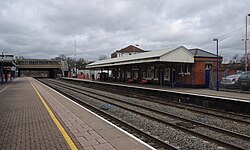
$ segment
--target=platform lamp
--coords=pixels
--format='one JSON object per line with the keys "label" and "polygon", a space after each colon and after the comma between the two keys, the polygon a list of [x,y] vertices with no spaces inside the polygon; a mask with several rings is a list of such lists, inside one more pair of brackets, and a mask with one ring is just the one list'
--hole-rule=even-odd
{"label": "platform lamp", "polygon": [[3,51],[2,53],[2,57],[1,70],[1,84],[3,84]]}
{"label": "platform lamp", "polygon": [[250,16],[250,14],[247,14],[246,17],[246,26],[245,39],[245,71],[249,70],[248,69],[248,59],[247,46],[247,42],[248,38],[247,33],[248,19],[248,16]]}
{"label": "platform lamp", "polygon": [[[73,70],[73,75],[75,73],[75,77],[77,78],[77,66],[76,62],[77,64],[76,53],[76,39],[74,42],[74,58],[75,56],[74,61],[75,65],[74,63],[75,68]],[[74,71],[75,69],[75,72]]]}
{"label": "platform lamp", "polygon": [[219,43],[218,38],[214,38],[213,41],[216,41],[216,91],[219,91],[219,86],[218,73],[218,45]]}
{"label": "platform lamp", "polygon": [[3,63],[4,53],[6,52],[2,52],[2,57],[1,70],[1,84],[3,84],[3,74],[4,68],[3,70],[4,66]]}

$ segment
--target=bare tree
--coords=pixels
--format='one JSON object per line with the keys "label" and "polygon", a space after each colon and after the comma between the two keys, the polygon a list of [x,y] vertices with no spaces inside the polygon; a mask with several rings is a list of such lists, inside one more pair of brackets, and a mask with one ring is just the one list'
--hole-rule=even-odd
{"label": "bare tree", "polygon": [[99,60],[103,60],[108,59],[108,56],[104,55],[100,55],[98,59]]}
{"label": "bare tree", "polygon": [[19,60],[26,59],[22,56],[16,56],[16,59]]}

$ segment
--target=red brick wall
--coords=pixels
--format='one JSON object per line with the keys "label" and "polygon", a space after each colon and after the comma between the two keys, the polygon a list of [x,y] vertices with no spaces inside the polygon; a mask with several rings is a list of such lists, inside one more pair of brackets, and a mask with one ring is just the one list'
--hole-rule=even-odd
{"label": "red brick wall", "polygon": [[[196,85],[205,84],[205,65],[207,64],[211,64],[212,66],[211,71],[216,71],[216,58],[195,58],[194,71],[194,84]],[[221,69],[221,65],[222,59],[219,59],[219,70]]]}
{"label": "red brick wall", "polygon": [[176,82],[177,82],[181,84],[190,84],[191,86],[192,82],[192,78],[193,74],[192,67],[193,64],[189,64],[189,74],[187,73],[181,74],[181,70],[180,67],[181,69],[181,64],[177,64],[179,65],[175,65],[176,71]]}
{"label": "red brick wall", "polygon": [[194,84],[197,85],[201,84],[205,84],[205,64],[207,63],[203,62],[195,62],[194,67]]}
{"label": "red brick wall", "polygon": [[117,57],[117,53],[115,52],[111,54],[111,58],[116,58]]}

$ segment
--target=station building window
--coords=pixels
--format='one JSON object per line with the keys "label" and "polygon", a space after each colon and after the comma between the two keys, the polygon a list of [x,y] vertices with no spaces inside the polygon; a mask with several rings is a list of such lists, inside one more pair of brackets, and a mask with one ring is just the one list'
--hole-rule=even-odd
{"label": "station building window", "polygon": [[134,73],[134,78],[138,78],[138,71],[134,71],[134,72],[133,75]]}
{"label": "station building window", "polygon": [[148,70],[147,71],[147,78],[154,78],[154,70],[150,70],[152,69]]}
{"label": "station building window", "polygon": [[169,81],[170,81],[170,68],[165,68],[164,71],[164,80]]}
{"label": "station building window", "polygon": [[142,74],[143,79],[147,78],[146,73],[146,71],[143,71]]}
{"label": "station building window", "polygon": [[131,74],[128,70],[126,73],[127,74],[127,78],[131,78]]}
{"label": "station building window", "polygon": [[158,78],[159,72],[159,70],[157,69],[155,69],[154,76],[154,78]]}
{"label": "station building window", "polygon": [[120,70],[122,69],[118,68],[117,71],[117,78],[120,78],[121,77],[121,73]]}
{"label": "station building window", "polygon": [[180,69],[180,73],[184,73],[185,69],[185,64],[181,64]]}
{"label": "station building window", "polygon": [[190,69],[191,65],[190,64],[186,64],[186,73],[189,74],[190,74],[190,73],[191,67]]}
{"label": "station building window", "polygon": [[190,74],[190,69],[191,71],[190,66],[192,65],[188,64],[181,64],[180,67],[180,74]]}
{"label": "station building window", "polygon": [[205,64],[205,68],[206,70],[210,70],[212,68],[212,64]]}

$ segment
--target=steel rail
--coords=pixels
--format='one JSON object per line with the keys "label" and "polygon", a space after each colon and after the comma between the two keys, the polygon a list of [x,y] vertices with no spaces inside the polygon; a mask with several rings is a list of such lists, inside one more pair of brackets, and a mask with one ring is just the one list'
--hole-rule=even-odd
{"label": "steel rail", "polygon": [[[119,90],[118,92],[114,89],[113,88],[109,88],[109,93],[112,90],[113,93],[119,94],[125,96],[136,98],[143,100],[159,103],[164,105],[189,110],[195,112],[201,113],[217,117],[234,121],[245,123],[250,125],[250,116],[245,115],[243,114],[239,114],[231,112],[226,112],[221,110],[204,107],[182,103],[171,101],[161,101],[164,99],[155,97],[154,98],[158,100],[154,100],[150,99],[152,98],[151,96],[147,97],[144,95],[137,93],[135,94],[130,92],[122,93]],[[99,89],[105,91],[106,89],[98,87],[97,89]],[[237,119],[232,117],[232,116],[243,118],[241,119]],[[207,112],[206,111],[212,111],[210,112],[215,112],[218,114],[213,113]],[[230,115],[231,117],[229,117],[226,115]],[[204,109],[207,110],[205,111],[204,112]],[[221,113],[219,114],[217,113]],[[198,109],[200,110],[197,110]]]}
{"label": "steel rail", "polygon": [[[135,135],[135,133],[143,137],[139,137],[147,140],[145,141],[154,147],[161,149],[159,148],[164,148],[172,150],[178,150],[179,148],[172,145],[163,141],[152,135],[139,129],[131,124],[128,123],[112,115],[111,115],[95,106],[94,106],[83,101],[79,98],[70,94],[67,92],[62,91],[45,82],[44,82],[41,80],[39,80],[39,81],[56,90],[74,101],[83,106],[86,107],[91,110],[104,117],[109,119],[116,124],[122,128],[130,129],[129,130],[130,132]],[[153,143],[155,144],[152,144]]]}
{"label": "steel rail", "polygon": [[[209,140],[229,148],[240,149],[245,149],[225,142],[224,141],[220,141],[211,137],[209,137],[207,136],[196,132],[185,128],[174,124],[169,123],[164,120],[147,115],[144,114],[146,113],[142,113],[126,107],[124,107],[113,103],[111,104],[121,108],[128,110],[141,115],[148,118],[152,119],[159,122],[163,122],[166,124],[175,128],[177,128],[183,131],[188,132],[194,135],[204,139],[207,140]],[[209,128],[212,128],[213,130],[217,130],[217,132],[222,132],[222,131],[226,133],[231,135],[232,136],[241,137],[242,139],[242,135],[241,134],[237,134],[237,132],[235,136],[235,133],[229,132],[225,130],[218,128],[211,127],[207,125],[197,122],[192,122],[194,123],[205,126]],[[86,93],[75,89],[70,88],[66,86],[63,87],[66,88],[70,90],[75,91],[75,92],[83,94],[96,99],[97,97]],[[163,113],[164,115],[168,115],[171,117],[177,118],[180,120],[187,121],[191,121],[183,118],[179,118],[175,116],[171,116],[171,114],[167,114],[162,112],[156,112],[159,113]],[[142,106],[135,105],[127,102],[127,104],[137,106],[135,107],[140,107],[144,109],[147,109],[151,111],[157,111],[155,110],[149,109]],[[107,98],[111,99],[109,98],[111,97],[104,96],[100,94],[97,95]],[[105,102],[112,103],[107,101],[106,101],[100,98],[97,99]],[[250,137],[244,137],[246,135],[243,135],[243,136],[244,140],[246,138],[248,139]],[[91,93],[96,95],[98,93]],[[55,84],[59,84],[61,83],[57,83]],[[125,103],[124,101],[121,102]],[[60,87],[62,87],[61,85]],[[88,92],[90,92],[89,90]],[[115,100],[117,100],[116,98]]]}

